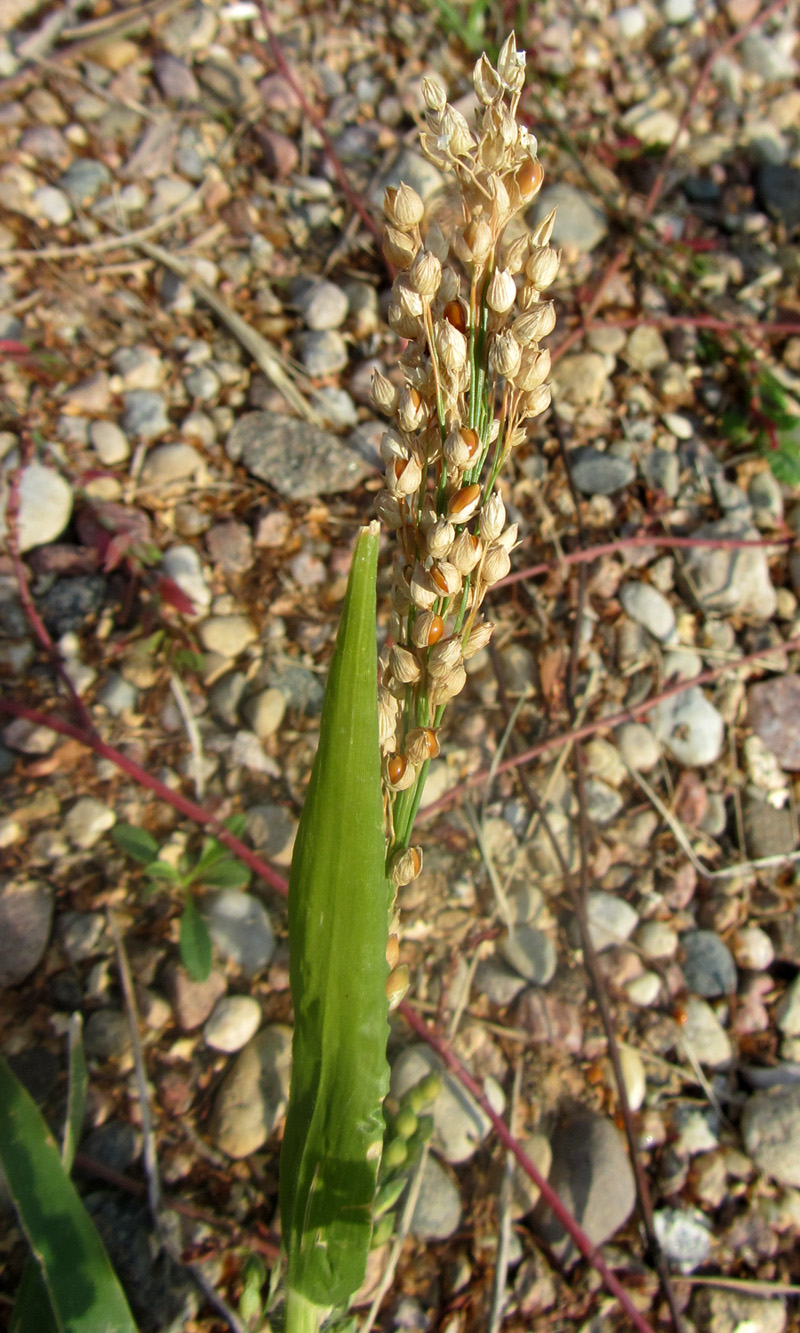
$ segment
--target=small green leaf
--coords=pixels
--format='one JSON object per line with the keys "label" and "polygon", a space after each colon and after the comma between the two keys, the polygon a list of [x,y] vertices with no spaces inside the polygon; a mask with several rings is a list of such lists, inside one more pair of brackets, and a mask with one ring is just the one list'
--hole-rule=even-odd
{"label": "small green leaf", "polygon": [[232,816],[225,821],[225,828],[235,837],[241,839],[244,833],[247,823],[247,816],[243,811]]}
{"label": "small green leaf", "polygon": [[182,961],[193,979],[201,982],[207,980],[211,970],[213,957],[212,943],[208,928],[199,910],[194,896],[190,893],[185,896],[184,910],[180,922],[179,946]]}
{"label": "small green leaf", "polygon": [[205,660],[203,654],[190,649],[180,648],[174,654],[174,664],[177,670],[182,674],[197,674],[203,671]]}
{"label": "small green leaf", "polygon": [[117,823],[112,830],[112,838],[121,851],[139,863],[147,865],[158,855],[159,845],[155,838],[149,833],[133,825]]}
{"label": "small green leaf", "polygon": [[82,1130],[88,1086],[88,1075],[82,1037],[82,1018],[78,1012],[70,1017],[68,1030],[69,1052],[68,1096],[62,1147],[62,1159],[66,1172],[71,1170]]}
{"label": "small green leaf", "polygon": [[197,875],[197,879],[209,887],[237,889],[246,888],[251,881],[251,871],[241,862],[234,859],[229,859],[219,863]]}
{"label": "small green leaf", "polygon": [[176,868],[165,862],[161,861],[155,861],[148,865],[145,872],[148,878],[155,881],[162,881],[172,883],[178,883],[181,877],[179,872]]}

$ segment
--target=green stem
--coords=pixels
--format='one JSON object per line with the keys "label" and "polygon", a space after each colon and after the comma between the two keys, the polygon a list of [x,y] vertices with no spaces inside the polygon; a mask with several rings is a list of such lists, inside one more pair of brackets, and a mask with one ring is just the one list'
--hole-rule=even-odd
{"label": "green stem", "polygon": [[325,1309],[314,1304],[294,1288],[289,1287],[287,1293],[285,1333],[318,1333],[327,1313]]}

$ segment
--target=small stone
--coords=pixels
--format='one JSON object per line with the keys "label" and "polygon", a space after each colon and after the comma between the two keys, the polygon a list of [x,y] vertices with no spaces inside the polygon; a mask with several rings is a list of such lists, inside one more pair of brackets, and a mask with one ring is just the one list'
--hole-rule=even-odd
{"label": "small stone", "polygon": [[684,957],[683,966],[684,977],[689,990],[695,994],[710,998],[735,993],[737,981],[736,967],[729,949],[714,931],[697,930],[681,935],[681,945]]}
{"label": "small stone", "polygon": [[628,1103],[631,1111],[636,1112],[641,1108],[644,1102],[646,1091],[646,1075],[643,1061],[638,1051],[634,1047],[620,1042],[618,1046],[619,1059]]}
{"label": "small stone", "polygon": [[780,526],[784,515],[783,493],[779,482],[770,470],[766,470],[751,477],[748,487],[747,495],[753,511],[753,520],[759,529],[770,531]]}
{"label": "small stone", "polygon": [[690,1273],[707,1261],[712,1247],[712,1238],[709,1221],[699,1210],[692,1208],[661,1208],[654,1213],[653,1222],[657,1238],[666,1258],[683,1272]]}
{"label": "small stone", "polygon": [[674,957],[678,948],[679,937],[673,928],[665,922],[652,920],[642,923],[636,935],[636,941],[644,957],[649,960],[665,960]]}
{"label": "small stone", "polygon": [[769,968],[774,959],[774,948],[771,940],[764,930],[756,926],[746,926],[735,931],[731,941],[734,959],[740,968],[756,971],[764,971]]}
{"label": "small stone", "polygon": [[289,176],[297,169],[299,161],[299,151],[294,142],[285,134],[266,126],[258,126],[257,139],[264,156],[264,170],[269,177],[281,180]]}
{"label": "small stone", "polygon": [[130,445],[125,435],[118,425],[111,421],[102,420],[92,422],[89,428],[89,439],[102,464],[108,468],[126,462],[130,455]]}
{"label": "small stone", "polygon": [[292,1032],[287,1026],[274,1025],[264,1029],[245,1046],[218,1091],[210,1120],[210,1133],[217,1146],[231,1158],[240,1159],[247,1157],[262,1147],[286,1113],[290,1081]]}
{"label": "small stone", "polygon": [[[566,1112],[551,1138],[552,1158],[549,1183],[595,1246],[604,1243],[628,1220],[635,1203],[635,1187],[633,1173],[621,1135],[610,1119],[577,1105]],[[580,1256],[575,1246],[548,1208],[540,1204],[532,1219],[534,1229],[551,1247],[564,1265],[571,1266]]]}
{"label": "small stone", "polygon": [[74,160],[60,178],[59,185],[76,207],[84,208],[92,203],[104,186],[111,183],[112,177],[110,169],[103,163],[87,157],[79,157]]}
{"label": "small stone", "polygon": [[574,450],[573,479],[577,488],[582,494],[593,495],[612,495],[633,482],[635,475],[635,469],[633,463],[626,459],[602,453],[590,446]]}
{"label": "small stone", "polygon": [[794,816],[789,805],[778,809],[768,801],[760,798],[752,790],[747,793],[744,805],[744,823],[748,852],[754,858],[768,857],[788,854],[795,849],[796,839]]}
{"label": "small stone", "polygon": [[248,808],[246,829],[255,849],[264,857],[277,865],[286,866],[290,865],[294,841],[299,823],[285,807],[275,804],[264,803]]}
{"label": "small stone", "polygon": [[662,335],[658,329],[652,326],[644,324],[634,329],[628,337],[625,355],[630,367],[643,372],[651,372],[666,364],[669,359],[668,349]]}
{"label": "small stone", "polygon": [[665,21],[672,25],[679,26],[692,21],[696,14],[696,0],[662,0],[662,11]]}
{"label": "small stone", "polygon": [[180,103],[194,103],[200,100],[200,88],[192,72],[183,61],[168,53],[162,52],[156,54],[153,60],[153,69],[161,92],[166,99]]}
{"label": "small stone", "polygon": [[116,821],[116,814],[102,802],[92,797],[82,797],[71,808],[64,821],[64,829],[72,845],[83,850],[87,850],[95,846],[109,829],[113,827]]}
{"label": "small stone", "polygon": [[226,453],[232,461],[241,461],[250,473],[274,488],[280,495],[293,500],[309,500],[321,495],[352,490],[366,477],[375,473],[376,468],[336,436],[327,431],[315,429],[296,419],[271,412],[249,412],[238,418],[226,441]]}
{"label": "small stone", "polygon": [[795,1037],[800,1035],[800,975],[798,975],[787,989],[776,1010],[776,1021],[778,1027],[784,1036]]}
{"label": "small stone", "polygon": [[633,620],[640,624],[659,641],[665,644],[675,633],[675,614],[670,603],[664,595],[651,585],[643,582],[625,583],[619,594],[620,600],[625,611]]}
{"label": "small stone", "polygon": [[248,893],[231,889],[218,893],[204,902],[203,911],[212,939],[222,955],[239,966],[246,977],[253,977],[266,968],[275,950],[275,938],[267,912],[258,899]]}
{"label": "small stone", "polygon": [[317,332],[337,329],[345,322],[348,312],[348,303],[346,293],[332,282],[322,281],[310,285],[298,298],[298,306],[308,329]]}
{"label": "small stone", "polygon": [[390,168],[378,180],[370,192],[370,199],[378,209],[382,209],[385,190],[391,187],[398,187],[402,181],[415,190],[427,205],[433,197],[444,189],[445,181],[441,172],[417,151],[407,146],[402,146]]}
{"label": "small stone", "polygon": [[130,1057],[132,1043],[129,1023],[125,1014],[108,1008],[96,1010],[89,1015],[84,1028],[84,1044],[87,1057],[102,1060],[122,1060]]}
{"label": "small stone", "polygon": [[520,973],[495,954],[486,959],[481,960],[476,967],[474,980],[476,988],[492,1003],[503,1008],[511,1004],[526,987],[526,982]]}
{"label": "small stone", "polygon": [[49,938],[53,909],[53,893],[47,885],[31,880],[9,880],[0,887],[0,988],[17,986],[35,970],[42,958]]}
{"label": "small stone", "polygon": [[[152,390],[134,389],[124,394],[123,429],[128,435],[147,441],[155,440],[167,432],[170,426],[166,403],[162,395]],[[141,480],[145,480],[145,475],[152,456],[146,461]],[[188,448],[188,446],[173,445],[171,449]]]}
{"label": "small stone", "polygon": [[194,980],[182,965],[172,960],[164,967],[163,986],[181,1032],[191,1032],[200,1027],[208,1018],[217,1002],[226,992],[225,976],[218,970],[213,970],[204,982]]}
{"label": "small stone", "polygon": [[662,700],[653,711],[652,722],[656,736],[679,762],[688,767],[704,766],[715,762],[722,752],[725,728],[723,718],[698,686]]}
{"label": "small stone", "polygon": [[126,390],[156,389],[163,383],[166,373],[164,364],[157,350],[144,344],[138,344],[134,346],[120,348],[112,355],[111,364],[116,374],[120,377],[122,388]]}
{"label": "small stone", "polygon": [[591,941],[595,950],[599,952],[625,942],[630,936],[638,923],[638,916],[635,910],[622,898],[607,892],[596,891],[589,894],[587,902],[587,922]]}
{"label": "small stone", "polygon": [[746,1150],[759,1169],[783,1186],[800,1187],[800,1084],[773,1087],[754,1093],[745,1104],[740,1127]]}
{"label": "small stone", "polygon": [[675,113],[665,108],[654,108],[646,101],[630,108],[621,118],[621,122],[625,129],[634,134],[643,146],[653,146],[670,145],[675,139],[679,130],[679,119]]}
{"label": "small stone", "polygon": [[782,675],[751,686],[747,691],[748,719],[757,734],[784,769],[791,771],[800,770],[800,675]]}
{"label": "small stone", "polygon": [[164,576],[172,580],[191,601],[194,607],[195,614],[200,614],[207,609],[211,601],[211,592],[204,575],[200,558],[195,548],[187,545],[171,546],[164,554],[161,565],[161,570]]}
{"label": "small stone", "polygon": [[58,739],[57,734],[48,727],[32,723],[25,718],[16,718],[3,729],[3,740],[9,750],[28,755],[46,755],[52,751]]}
{"label": "small stone", "polygon": [[663,491],[668,497],[673,498],[678,494],[680,483],[680,464],[677,454],[655,447],[641,458],[640,466],[644,479],[653,490]]}
{"label": "small stone", "polygon": [[643,1008],[648,1008],[657,1003],[661,998],[662,986],[661,977],[657,973],[645,970],[625,983],[624,988],[626,995],[631,1003]]}
{"label": "small stone", "polygon": [[645,773],[651,771],[659,763],[661,752],[659,745],[649,727],[642,723],[631,722],[623,724],[617,732],[616,737],[620,752],[629,766],[636,771]]}
{"label": "small stone", "polygon": [[221,382],[218,376],[210,366],[199,366],[187,373],[184,382],[187,393],[194,401],[206,404],[212,403],[218,398],[221,387]]}
{"label": "small stone", "polygon": [[701,1287],[694,1294],[690,1308],[691,1318],[695,1328],[705,1330],[709,1333],[783,1333],[786,1328],[787,1314],[784,1301],[778,1297],[768,1299],[740,1290],[728,1290]]}
{"label": "small stone", "polygon": [[542,220],[554,207],[558,209],[552,240],[552,245],[569,247],[581,253],[589,253],[605,238],[608,228],[605,212],[581,190],[569,184],[557,184],[548,187],[541,192],[528,215],[529,222],[534,224]]}
{"label": "small stone", "polygon": [[624,6],[614,12],[612,18],[620,37],[626,43],[633,43],[646,31],[648,20],[646,15],[639,5],[632,4]]}
{"label": "small stone", "polygon": [[298,339],[298,348],[300,359],[308,375],[313,378],[323,378],[345,369],[348,363],[347,345],[341,334],[334,330],[326,330],[318,332],[309,332],[301,334]]}
{"label": "small stone", "polygon": [[[763,548],[697,547],[685,552],[685,569],[694,594],[705,611],[723,613],[735,611],[759,621],[771,620],[775,612],[775,590],[771,582],[766,553]],[[738,515],[731,515],[716,522],[703,525],[694,534],[698,537],[720,539],[758,539],[758,532]]]}
{"label": "small stone", "polygon": [[[18,544],[21,553],[54,540],[63,532],[69,522],[72,513],[73,499],[72,489],[65,479],[54,469],[31,463],[22,470],[18,489],[19,503],[16,517]],[[4,538],[7,531],[5,514],[8,501],[7,494],[0,500],[0,540]]]}
{"label": "small stone", "polygon": [[[395,1061],[391,1074],[391,1093],[397,1099],[435,1070],[441,1077],[441,1089],[431,1108],[434,1124],[432,1147],[449,1162],[456,1163],[469,1160],[486,1137],[491,1127],[491,1123],[475,1101],[452,1075],[446,1072],[436,1054],[427,1046],[417,1045],[404,1048]],[[505,1104],[503,1093],[491,1077],[484,1079],[485,1092],[496,1111],[500,1114]]]}
{"label": "small stone", "polygon": [[31,198],[35,216],[54,226],[65,226],[72,220],[73,210],[70,201],[66,194],[61,190],[51,186],[44,186],[36,190]]}
{"label": "small stone", "polygon": [[129,1170],[139,1158],[142,1150],[142,1134],[131,1125],[118,1120],[112,1120],[91,1131],[81,1143],[81,1152],[92,1160],[113,1171],[121,1173]]}
{"label": "small stone", "polygon": [[623,784],[627,776],[627,770],[615,745],[601,737],[595,737],[585,746],[585,751],[588,770],[593,778],[599,779],[613,788],[618,788]]}
{"label": "small stone", "polygon": [[245,718],[259,740],[265,740],[277,732],[283,720],[286,710],[287,702],[282,692],[273,686],[248,697],[243,708]]}
{"label": "small stone", "polygon": [[231,574],[244,573],[252,567],[254,559],[252,537],[249,529],[245,523],[230,521],[215,526],[206,534],[206,543],[210,559],[221,567],[224,573]]}
{"label": "small stone", "polygon": [[684,1007],[684,1015],[685,1021],[680,1028],[683,1040],[691,1051],[694,1059],[702,1065],[715,1069],[729,1068],[733,1055],[730,1039],[713,1011],[706,1001],[695,996],[689,996]]}
{"label": "small stone", "polygon": [[198,632],[202,645],[207,651],[217,653],[222,657],[232,659],[236,657],[257,640],[256,630],[249,618],[241,614],[211,616],[199,625]]}
{"label": "small stone", "polygon": [[[597,405],[602,400],[609,378],[607,358],[595,352],[569,354],[558,362],[553,373],[553,392],[558,401],[577,407]],[[606,460],[610,457],[592,449],[581,449],[581,454],[586,453]],[[632,479],[634,472],[633,466],[629,464]],[[600,491],[605,494],[610,492]]]}
{"label": "small stone", "polygon": [[422,1241],[440,1241],[448,1239],[457,1231],[461,1221],[462,1211],[460,1190],[455,1175],[439,1162],[435,1156],[429,1153],[423,1166],[421,1182],[409,1229],[412,1235]]}
{"label": "small stone", "polygon": [[604,826],[612,822],[614,818],[618,815],[624,804],[623,798],[619,792],[602,780],[595,778],[588,778],[585,784],[586,812],[589,819],[596,824]]}
{"label": "small stone", "polygon": [[224,996],[219,1000],[204,1027],[204,1038],[207,1045],[215,1050],[230,1053],[238,1052],[255,1034],[261,1021],[261,1009],[257,999],[246,995]]}
{"label": "small stone", "polygon": [[788,229],[793,230],[800,224],[800,171],[796,166],[770,162],[759,165],[756,174],[756,185],[759,202],[766,212],[784,224]]}
{"label": "small stone", "polygon": [[[518,1220],[528,1215],[535,1208],[540,1196],[540,1189],[518,1163],[515,1163],[512,1181],[511,1215],[514,1220]],[[548,1178],[552,1161],[552,1153],[549,1141],[544,1134],[538,1133],[522,1137],[519,1141],[523,1150],[544,1179]]]}
{"label": "small stone", "polygon": [[515,927],[514,932],[504,939],[501,947],[503,955],[508,963],[523,977],[531,983],[541,986],[546,986],[552,978],[556,970],[557,958],[555,946],[551,938],[544,932],[533,927],[523,925]]}

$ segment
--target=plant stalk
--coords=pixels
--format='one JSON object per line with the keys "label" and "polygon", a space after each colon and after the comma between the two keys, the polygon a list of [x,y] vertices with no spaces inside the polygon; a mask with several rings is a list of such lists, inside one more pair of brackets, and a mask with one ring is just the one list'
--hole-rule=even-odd
{"label": "plant stalk", "polygon": [[288,1287],[287,1294],[285,1333],[318,1333],[327,1313],[326,1309],[314,1304],[294,1288]]}

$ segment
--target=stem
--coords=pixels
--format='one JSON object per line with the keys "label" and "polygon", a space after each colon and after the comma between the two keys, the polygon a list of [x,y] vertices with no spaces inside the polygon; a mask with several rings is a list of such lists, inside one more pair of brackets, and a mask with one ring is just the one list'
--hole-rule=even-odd
{"label": "stem", "polygon": [[287,1293],[285,1328],[285,1333],[318,1333],[327,1313],[325,1309],[314,1304],[294,1288],[289,1287]]}

